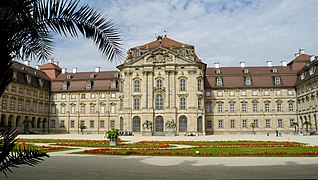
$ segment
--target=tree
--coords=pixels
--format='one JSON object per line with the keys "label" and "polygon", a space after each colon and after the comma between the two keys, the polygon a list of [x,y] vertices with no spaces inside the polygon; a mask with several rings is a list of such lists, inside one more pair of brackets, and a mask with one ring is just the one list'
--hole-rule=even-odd
{"label": "tree", "polygon": [[102,14],[87,5],[79,5],[79,0],[1,0],[0,3],[0,64],[0,98],[6,87],[12,80],[12,72],[11,68],[13,58],[30,59],[47,60],[53,52],[53,38],[54,34],[59,34],[65,36],[78,37],[79,33],[85,37],[92,40],[97,46],[101,53],[107,57],[110,61],[122,57],[123,53],[121,46],[121,39],[116,24],[111,21],[108,16]]}
{"label": "tree", "polygon": [[252,129],[253,134],[255,134],[254,127],[255,129],[255,123],[251,123],[250,126]]}
{"label": "tree", "polygon": [[297,122],[293,122],[292,125],[293,126],[295,130],[295,135],[297,131],[298,123]]}
{"label": "tree", "polygon": [[84,131],[83,130],[88,128],[84,125],[82,124],[80,124],[79,127],[80,130],[83,135]]}
{"label": "tree", "polygon": [[[2,123],[0,126],[0,172],[7,176],[7,171],[12,172],[11,168],[14,167],[18,167],[18,165],[25,164],[30,165],[32,166],[37,164],[44,159],[40,158],[43,157],[49,157],[47,154],[33,149],[19,146],[16,146],[17,138],[19,132],[14,128]],[[15,150],[13,149],[16,148]]]}
{"label": "tree", "polygon": [[311,127],[311,123],[310,122],[306,120],[303,124],[304,125],[306,125],[306,132],[308,132],[309,128],[310,125]]}

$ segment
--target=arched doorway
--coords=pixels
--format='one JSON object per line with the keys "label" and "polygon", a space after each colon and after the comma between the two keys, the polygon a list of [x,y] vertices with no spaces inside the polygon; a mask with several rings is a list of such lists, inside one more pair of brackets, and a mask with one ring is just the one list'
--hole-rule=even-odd
{"label": "arched doorway", "polygon": [[1,117],[1,124],[5,124],[6,122],[6,118],[5,114],[2,114]]}
{"label": "arched doorway", "polygon": [[[8,126],[10,127],[14,126],[14,116],[12,115],[10,115],[8,119]],[[19,117],[19,116],[18,115],[18,117]],[[17,127],[17,126],[16,125],[16,127]]]}
{"label": "arched doorway", "polygon": [[40,116],[37,120],[37,125],[36,123],[37,126],[35,127],[40,128],[41,128],[41,118]]}
{"label": "arched doorway", "polygon": [[179,132],[187,132],[187,117],[183,115],[179,117]]}
{"label": "arched doorway", "polygon": [[[16,118],[15,127],[22,127],[21,116],[17,116]],[[11,120],[11,122],[12,122],[12,121]]]}
{"label": "arched doorway", "polygon": [[36,118],[34,117],[32,117],[31,127],[34,128],[36,127]]}
{"label": "arched doorway", "polygon": [[33,122],[28,118],[30,117],[26,116],[25,117],[23,122],[24,128],[25,131],[29,131],[30,129],[30,124]]}
{"label": "arched doorway", "polygon": [[164,118],[161,116],[157,116],[155,120],[155,132],[158,133],[159,132],[160,133],[164,131]]}
{"label": "arched doorway", "polygon": [[203,128],[202,117],[201,116],[197,118],[197,131],[198,133],[202,133],[203,132]]}
{"label": "arched doorway", "polygon": [[133,126],[133,132],[140,132],[140,117],[138,116],[134,116],[133,119],[133,124],[132,122]]}

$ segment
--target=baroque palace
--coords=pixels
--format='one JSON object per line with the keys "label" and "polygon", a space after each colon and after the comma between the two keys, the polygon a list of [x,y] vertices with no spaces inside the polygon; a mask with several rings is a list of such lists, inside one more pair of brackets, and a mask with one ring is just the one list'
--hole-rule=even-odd
{"label": "baroque palace", "polygon": [[69,72],[59,66],[58,62],[51,60],[46,64],[32,68],[27,60],[23,64],[13,61],[13,81],[7,88],[0,100],[0,108],[1,122],[25,131],[40,133],[80,133],[79,124],[86,125],[85,133],[102,133],[111,128],[117,128],[121,131],[128,131],[138,135],[171,135],[171,128],[174,134],[182,135],[187,132],[205,135],[212,134],[257,133],[272,133],[278,130],[284,133],[292,133],[296,130],[303,133],[317,131],[318,97],[318,57],[305,54],[304,50],[300,50],[290,62],[282,61],[281,66],[273,66],[271,61],[267,61],[267,66],[252,67],[246,66],[244,62],[240,62],[240,66],[234,67],[220,67],[220,63],[215,63],[213,67],[209,67],[197,57],[193,46],[178,42],[165,36],[158,36],[156,40],[147,44],[131,48],[125,61],[117,67],[119,71],[102,71],[97,66],[93,72],[78,72],[76,68]]}

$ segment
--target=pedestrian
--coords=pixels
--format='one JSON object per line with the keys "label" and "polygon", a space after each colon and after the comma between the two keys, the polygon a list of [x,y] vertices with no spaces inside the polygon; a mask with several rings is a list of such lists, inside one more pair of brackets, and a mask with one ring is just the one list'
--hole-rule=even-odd
{"label": "pedestrian", "polygon": [[276,129],[276,137],[278,137],[279,133],[278,129],[277,131]]}

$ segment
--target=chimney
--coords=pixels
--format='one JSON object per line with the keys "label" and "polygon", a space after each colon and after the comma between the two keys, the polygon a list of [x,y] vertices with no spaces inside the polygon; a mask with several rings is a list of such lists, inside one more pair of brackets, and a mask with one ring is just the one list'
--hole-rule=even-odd
{"label": "chimney", "polygon": [[219,68],[219,63],[217,62],[213,64],[215,65],[214,66],[215,68]]}
{"label": "chimney", "polygon": [[40,70],[40,65],[36,65],[35,68],[35,69]]}
{"label": "chimney", "polygon": [[272,67],[272,61],[267,61],[267,67]]}
{"label": "chimney", "polygon": [[243,68],[245,67],[245,61],[241,61],[240,63],[240,67]]}
{"label": "chimney", "polygon": [[98,66],[95,67],[95,71],[96,73],[100,72],[100,67]]}
{"label": "chimney", "polygon": [[73,68],[73,73],[77,73],[77,68]]}
{"label": "chimney", "polygon": [[310,61],[314,61],[315,60],[315,56],[313,55],[311,56],[310,57]]}
{"label": "chimney", "polygon": [[48,62],[49,63],[53,63],[54,62],[53,59],[49,59]]}
{"label": "chimney", "polygon": [[60,73],[65,74],[67,69],[66,68],[62,68],[62,72]]}
{"label": "chimney", "polygon": [[24,65],[29,66],[30,65],[30,61],[29,60],[25,60],[24,63]]}
{"label": "chimney", "polygon": [[302,55],[300,54],[305,54],[305,50],[303,49],[299,49],[299,54]]}
{"label": "chimney", "polygon": [[300,54],[299,53],[295,53],[295,58],[297,58]]}
{"label": "chimney", "polygon": [[287,66],[287,61],[286,60],[282,60],[281,62],[282,66],[285,66],[283,67]]}

